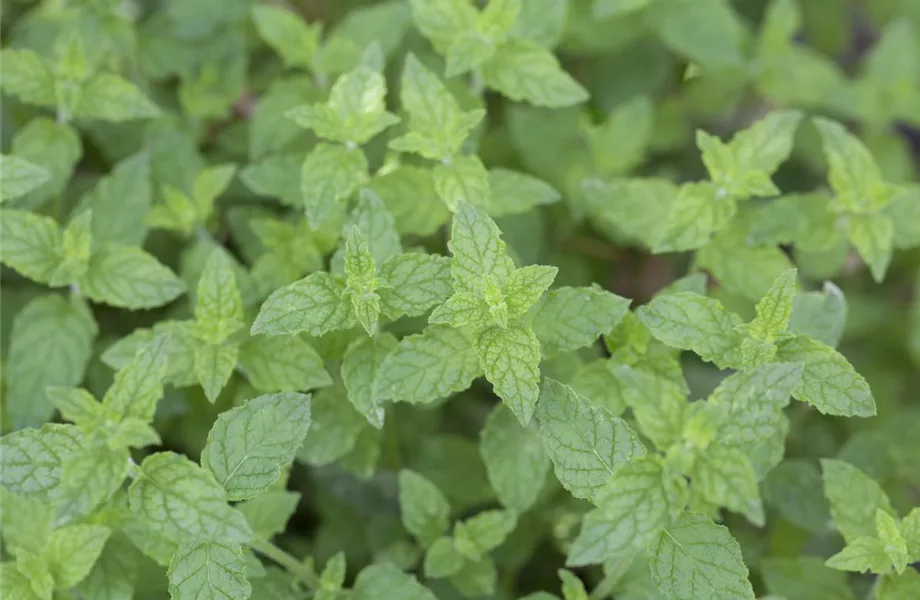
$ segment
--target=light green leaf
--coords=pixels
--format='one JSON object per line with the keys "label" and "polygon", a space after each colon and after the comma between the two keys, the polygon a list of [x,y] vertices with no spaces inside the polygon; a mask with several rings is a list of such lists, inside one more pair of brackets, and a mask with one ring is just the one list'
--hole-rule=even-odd
{"label": "light green leaf", "polygon": [[53,219],[26,211],[6,209],[0,212],[0,232],[3,242],[0,252],[0,261],[22,275],[40,283],[49,283],[61,261],[60,252],[63,231]]}
{"label": "light green leaf", "polygon": [[216,542],[189,541],[181,544],[170,564],[168,573],[170,597],[176,600],[198,600],[206,598],[216,600],[246,600],[251,596],[252,588],[246,578],[246,564],[242,550],[238,545]]}
{"label": "light green leaf", "polygon": [[343,457],[355,447],[360,434],[367,426],[366,420],[347,400],[346,390],[340,385],[335,385],[323,389],[313,395],[311,401],[311,421],[310,430],[303,445],[297,452],[298,459],[314,466],[326,465]]}
{"label": "light green leaf", "polygon": [[629,173],[643,160],[652,132],[654,112],[654,106],[648,96],[638,95],[614,107],[601,125],[584,125],[584,133],[594,163],[603,174],[618,175]]}
{"label": "light green leaf", "polygon": [[119,536],[110,538],[92,569],[77,588],[79,593],[89,600],[126,600],[132,598],[134,593],[138,553],[127,538]]}
{"label": "light green leaf", "polygon": [[335,212],[353,194],[369,180],[368,163],[362,151],[357,148],[350,149],[340,145],[321,143],[314,148],[304,161],[301,170],[301,192],[305,204],[307,218],[312,227],[318,227],[324,220]]}
{"label": "light green leaf", "polygon": [[387,332],[372,337],[360,338],[350,345],[343,356],[341,369],[342,379],[346,389],[349,402],[367,419],[370,424],[379,429],[383,427],[384,417],[384,408],[376,403],[375,384],[380,369],[385,360],[397,347],[397,339]]}
{"label": "light green leaf", "polygon": [[906,541],[909,555],[912,560],[916,560],[920,555],[920,508],[914,508],[903,521],[901,525],[901,530]]}
{"label": "light green leaf", "polygon": [[493,386],[495,392],[511,410],[524,427],[530,422],[539,393],[539,382],[540,378],[539,365],[541,358],[539,342],[531,329],[513,326],[508,328],[491,327],[483,331],[476,343],[486,378]]}
{"label": "light green leaf", "polygon": [[251,330],[251,334],[281,335],[305,332],[314,336],[320,336],[330,331],[349,328],[355,325],[354,316],[349,302],[341,300],[346,288],[343,280],[325,272],[316,272],[305,278],[273,292],[263,304]]}
{"label": "light green leaf", "polygon": [[44,501],[56,496],[60,482],[62,465],[80,449],[83,443],[83,434],[76,426],[49,423],[44,425],[39,429],[21,429],[0,438],[0,484],[9,491],[24,497]]}
{"label": "light green leaf", "polygon": [[795,558],[782,558],[768,557],[761,561],[761,574],[769,591],[781,597],[793,598],[800,594],[810,598],[825,598],[829,600],[855,600],[855,596],[849,586],[844,575],[826,567],[821,558],[810,556],[802,556]]}
{"label": "light green leaf", "polygon": [[562,582],[562,591],[564,600],[588,600],[589,596],[585,588],[584,582],[577,576],[568,570],[563,569],[559,569],[558,574]]}
{"label": "light green leaf", "polygon": [[464,333],[451,327],[434,325],[426,328],[423,333],[405,337],[399,342],[394,351],[385,358],[379,369],[375,383],[375,393],[378,403],[385,400],[414,403],[431,403],[468,388],[474,379],[483,373],[478,351]]}
{"label": "light green leaf", "polygon": [[284,531],[288,521],[294,513],[301,498],[301,494],[280,489],[274,489],[270,488],[254,498],[240,503],[235,506],[244,515],[255,535],[259,538],[267,540]]}
{"label": "light green leaf", "polygon": [[509,33],[513,37],[528,39],[545,47],[551,48],[557,45],[563,36],[567,16],[568,0],[531,0],[521,3],[520,11]]}
{"label": "light green leaf", "polygon": [[464,203],[483,209],[489,206],[491,195],[488,173],[481,160],[476,156],[456,156],[447,163],[439,163],[433,167],[433,182],[436,192],[443,203],[452,211],[457,212],[459,204]]}
{"label": "light green leaf", "polygon": [[907,542],[901,532],[901,526],[896,519],[886,512],[877,508],[876,515],[876,527],[878,538],[883,543],[883,548],[895,570],[898,574],[903,573],[907,566],[909,558]]}
{"label": "light green leaf", "polygon": [[876,536],[876,511],[881,510],[890,514],[894,513],[888,497],[879,485],[857,468],[843,461],[835,459],[823,459],[821,463],[823,475],[825,494],[830,502],[831,515],[836,526],[847,542],[851,543],[859,538]]}
{"label": "light green leaf", "polygon": [[152,421],[155,413],[158,400],[163,396],[163,384],[168,368],[171,338],[167,335],[161,335],[154,338],[151,343],[136,353],[132,361],[118,371],[115,375],[114,381],[104,396],[102,404],[115,418],[122,420],[133,418],[146,422]]}
{"label": "light green leaf", "polygon": [[400,235],[414,234],[424,237],[431,235],[448,220],[450,212],[445,204],[440,200],[434,187],[431,169],[407,164],[403,164],[385,173],[379,171],[366,189],[381,197],[388,210],[392,215]]}
{"label": "light green leaf", "polygon": [[695,0],[694,2],[656,3],[652,5],[653,11],[650,21],[657,34],[667,46],[708,70],[715,70],[741,66],[743,61],[742,46],[745,32],[742,24],[731,3],[725,0]]}
{"label": "light green leaf", "polygon": [[354,600],[437,600],[436,596],[429,590],[420,584],[414,576],[402,572],[392,566],[380,565],[371,565],[361,571],[355,581],[353,592]]}
{"label": "light green leaf", "polygon": [[82,381],[92,354],[93,343],[98,333],[98,327],[91,312],[85,302],[78,298],[49,294],[36,297],[14,316],[9,337],[9,352],[3,375],[5,386],[5,404],[6,414],[12,427],[39,426],[51,417],[54,408],[46,393],[47,386],[74,387]]}
{"label": "light green leaf", "polygon": [[889,205],[893,197],[893,188],[884,182],[878,166],[871,153],[859,139],[849,132],[838,122],[816,116],[813,121],[821,136],[825,155],[829,166],[828,181],[835,195],[830,208],[838,212],[872,213]]}
{"label": "light green leaf", "polygon": [[91,300],[120,308],[132,310],[153,308],[169,303],[185,291],[184,283],[171,271],[160,263],[153,256],[138,248],[115,246],[92,256],[87,273],[78,282],[81,292]]}
{"label": "light green leaf", "polygon": [[799,400],[815,406],[821,413],[835,415],[868,417],[876,414],[875,402],[868,384],[865,380],[842,355],[832,348],[802,335],[798,335],[777,342],[776,362],[798,362],[804,365],[801,381],[794,391],[793,396]]}
{"label": "light green leaf", "polygon": [[131,511],[154,527],[165,536],[176,542],[190,541],[235,542],[244,543],[251,538],[251,532],[244,516],[228,505],[226,493],[210,473],[185,457],[171,452],[160,452],[148,456],[140,466],[139,474],[128,489],[128,495]]}
{"label": "light green leaf", "polygon": [[588,91],[564,71],[552,53],[536,44],[522,39],[511,39],[500,46],[496,55],[483,65],[483,76],[487,85],[514,101],[525,101],[534,105],[555,108],[569,106],[585,102],[589,96]]}
{"label": "light green leaf", "polygon": [[631,558],[633,553],[643,550],[648,543],[657,538],[661,530],[673,524],[686,504],[688,495],[686,480],[668,473],[659,457],[645,456],[614,466],[613,473],[592,500],[599,507],[588,513],[583,520],[580,533],[573,543],[566,561],[567,566],[580,566],[602,563],[614,558]]}
{"label": "light green leaf", "polygon": [[309,343],[297,335],[288,335],[272,336],[257,335],[249,337],[239,348],[239,368],[255,389],[261,392],[278,392],[314,389],[331,385],[333,380],[325,369],[323,360]]}
{"label": "light green leaf", "polygon": [[798,294],[793,301],[793,308],[788,327],[788,331],[802,334],[831,347],[835,347],[839,342],[843,334],[848,310],[846,299],[842,291],[831,282],[826,281],[821,292],[806,292]]}
{"label": "light green leaf", "polygon": [[488,171],[488,185],[490,198],[487,203],[487,211],[490,216],[496,217],[527,212],[534,208],[558,202],[562,197],[561,193],[548,183],[531,175],[502,168],[493,168]]}
{"label": "light green leaf", "polygon": [[730,222],[736,211],[736,201],[727,193],[709,182],[684,183],[680,188],[678,195],[669,209],[669,215],[665,224],[658,232],[659,238],[652,242],[653,253],[676,252],[697,249],[709,243],[712,234],[721,230]]}
{"label": "light green leaf", "polygon": [[484,115],[483,110],[463,111],[438,76],[427,69],[413,54],[409,53],[406,58],[402,75],[400,96],[402,108],[409,114],[409,132],[389,143],[391,148],[404,152],[412,152],[433,160],[447,159],[456,155],[470,131],[480,122]]}
{"label": "light green leaf", "polygon": [[110,528],[99,525],[71,525],[54,530],[50,538],[45,553],[56,587],[65,589],[73,587],[80,583],[88,574],[99,557],[111,532]]}
{"label": "light green leaf", "polygon": [[394,218],[381,198],[370,190],[364,189],[359,196],[357,204],[351,215],[351,222],[362,234],[373,258],[378,267],[399,255],[402,251],[399,232]]}
{"label": "light green leaf", "polygon": [[247,401],[243,405],[221,413],[208,435],[207,442],[202,453],[202,465],[211,471],[216,479],[225,489],[230,500],[242,500],[254,497],[265,490],[280,477],[281,470],[292,462],[310,426],[310,397],[299,393],[287,392],[260,396]]}
{"label": "light green leaf", "polygon": [[733,447],[721,445],[718,440],[698,454],[689,475],[693,483],[694,491],[700,493],[706,501],[744,515],[754,525],[761,527],[765,524],[764,510],[760,497],[755,470],[749,458],[742,453],[738,453]]}
{"label": "light green leaf", "polygon": [[90,253],[93,242],[91,228],[92,212],[87,210],[74,217],[63,230],[59,252],[61,261],[51,278],[49,285],[55,287],[73,283],[86,273],[90,257]]}
{"label": "light green leaf", "polygon": [[552,284],[558,272],[558,268],[550,266],[538,265],[530,265],[513,270],[504,286],[503,292],[508,311],[508,317],[513,319],[526,313],[540,298]]}
{"label": "light green leaf", "polygon": [[117,163],[108,175],[98,180],[94,188],[83,196],[81,203],[85,203],[97,217],[92,220],[92,236],[95,247],[99,248],[108,243],[136,246],[142,245],[147,232],[146,217],[151,205],[152,192],[151,181],[151,160],[146,153],[140,152]]}
{"label": "light green leaf", "polygon": [[487,553],[501,545],[517,525],[517,517],[514,510],[489,510],[480,513],[468,519],[455,523],[453,534],[455,547],[469,559],[475,561],[481,560]]}
{"label": "light green leaf", "polygon": [[307,24],[291,10],[273,5],[255,5],[249,10],[256,29],[263,40],[277,52],[288,67],[307,67],[318,49],[320,41],[320,25],[315,23]]}
{"label": "light green leaf", "polygon": [[0,155],[0,180],[4,181],[0,192],[0,203],[20,197],[41,186],[50,179],[50,174],[45,168],[35,165],[28,161],[11,155]]}
{"label": "light green leaf", "polygon": [[239,352],[238,345],[222,345],[202,343],[195,347],[194,354],[194,368],[198,382],[202,387],[208,400],[213,403],[217,398],[230,379],[236,366]]}
{"label": "light green leaf", "polygon": [[754,593],[748,578],[748,570],[742,560],[741,549],[726,527],[714,524],[708,517],[692,513],[684,513],[675,525],[664,530],[659,537],[649,548],[649,557],[652,574],[661,592],[665,597],[680,600],[694,600],[704,597],[716,600],[754,600]]}
{"label": "light green leaf", "polygon": [[883,542],[874,537],[860,537],[848,542],[844,549],[828,559],[824,565],[838,570],[860,572],[883,573],[889,570],[891,566],[890,557],[886,554]]}
{"label": "light green leaf", "polygon": [[506,245],[501,239],[501,232],[493,220],[467,203],[459,203],[452,222],[451,239],[448,246],[452,254],[451,270],[456,291],[480,292],[485,286],[485,282],[488,278],[496,285],[502,286],[514,269],[513,263],[507,252]]}
{"label": "light green leaf", "polygon": [[394,319],[400,316],[420,316],[436,305],[448,299],[452,290],[452,282],[450,272],[451,262],[448,257],[417,252],[411,252],[395,256],[381,266],[379,276],[382,286],[378,292],[383,313]]}
{"label": "light green leaf", "polygon": [[55,106],[57,102],[55,87],[54,75],[37,53],[27,49],[13,49],[7,48],[2,52],[3,72],[0,78],[0,85],[5,93],[18,97],[25,103],[43,106]]}
{"label": "light green leaf", "polygon": [[455,328],[462,328],[470,326],[478,330],[492,324],[507,325],[507,309],[502,299],[500,290],[496,290],[498,301],[495,306],[499,315],[504,316],[504,320],[496,319],[489,305],[484,298],[465,292],[459,292],[452,295],[442,304],[433,310],[428,320],[430,324],[448,324]]}
{"label": "light green leaf", "polygon": [[553,463],[556,475],[562,485],[576,497],[590,499],[596,495],[610,478],[616,465],[644,455],[645,449],[624,421],[593,405],[569,387],[545,377],[536,411],[543,444]]}
{"label": "light green leaf", "polygon": [[159,108],[149,100],[142,90],[133,83],[117,75],[110,73],[101,73],[91,78],[81,90],[79,101],[74,111],[74,117],[102,120],[115,123],[144,119],[150,119],[158,117],[162,114]]}
{"label": "light green leaf", "polygon": [[510,411],[501,404],[497,404],[488,417],[482,430],[479,448],[486,470],[490,484],[503,505],[520,513],[527,511],[537,500],[544,486],[550,462],[545,452],[535,424],[523,428]]}
{"label": "light green leaf", "polygon": [[195,314],[195,332],[200,339],[209,344],[221,344],[243,326],[243,313],[242,300],[230,260],[223,250],[219,248],[212,252],[204,267],[197,288]]}
{"label": "light green leaf", "polygon": [[656,296],[649,304],[639,308],[637,312],[641,320],[656,338],[670,346],[684,350],[691,350],[705,360],[711,362],[721,368],[737,365],[739,360],[738,344],[740,340],[735,328],[742,323],[735,314],[727,312],[721,304],[716,300],[690,292],[679,293]]}
{"label": "light green leaf", "polygon": [[400,120],[394,115],[385,111],[386,82],[382,74],[364,66],[359,66],[339,76],[331,88],[329,98],[325,103],[300,106],[289,111],[286,115],[304,128],[313,129],[319,137],[348,144],[364,144],[383,130]]}
{"label": "light green leaf", "polygon": [[63,192],[73,173],[74,167],[83,154],[81,138],[78,132],[72,127],[45,117],[35,117],[28,121],[16,134],[12,141],[12,154],[47,170],[51,174],[51,179],[20,201],[32,205],[37,205],[45,202]]}
{"label": "light green leaf", "polygon": [[466,559],[457,549],[452,539],[446,536],[437,539],[427,550],[423,564],[425,576],[429,578],[438,579],[448,577],[457,573],[462,569]]}
{"label": "light green leaf", "polygon": [[0,487],[0,500],[3,504],[4,509],[0,514],[0,533],[4,546],[11,555],[15,555],[20,548],[31,553],[40,553],[47,543],[51,533],[53,513],[51,506],[35,498],[28,498],[10,492],[4,487]]}
{"label": "light green leaf", "polygon": [[471,4],[461,0],[410,0],[413,19],[417,28],[442,54],[446,53],[447,49],[462,32],[475,30],[478,12]]}
{"label": "light green leaf", "polygon": [[911,600],[920,594],[920,574],[913,570],[908,570],[899,575],[887,574],[881,577],[875,590],[876,596],[879,600]]}
{"label": "light green leaf", "polygon": [[883,281],[891,260],[894,240],[894,225],[890,216],[881,214],[854,214],[848,216],[846,222],[847,236],[861,257],[869,267],[874,280],[878,283]]}
{"label": "light green leaf", "polygon": [[450,507],[447,499],[441,491],[431,482],[421,475],[411,470],[404,469],[399,472],[399,500],[402,523],[406,530],[418,539],[423,546],[429,546],[446,532],[450,524]]}
{"label": "light green leaf", "polygon": [[756,316],[751,322],[748,331],[758,339],[772,340],[775,335],[785,332],[791,317],[793,306],[793,300],[796,295],[797,287],[797,269],[789,269],[777,278],[764,296],[756,305]]}
{"label": "light green leaf", "polygon": [[548,351],[556,353],[588,346],[595,342],[601,334],[612,332],[627,312],[630,300],[593,286],[581,288],[565,287],[548,292],[535,309],[533,320],[533,329],[544,348]]}

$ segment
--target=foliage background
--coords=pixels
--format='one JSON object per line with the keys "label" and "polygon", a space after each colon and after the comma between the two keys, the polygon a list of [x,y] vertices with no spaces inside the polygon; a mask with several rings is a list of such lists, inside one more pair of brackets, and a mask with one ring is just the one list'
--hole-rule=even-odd
{"label": "foliage background", "polygon": [[[828,417],[800,402],[786,409],[790,424],[784,462],[761,484],[768,518],[761,529],[730,512],[721,515],[740,545],[756,591],[794,598],[849,598],[867,595],[875,578],[835,573],[818,564],[781,561],[806,555],[827,558],[841,547],[822,492],[818,458],[841,457],[880,482],[902,515],[920,503],[920,377],[920,275],[918,188],[920,132],[920,3],[910,0],[808,0],[799,2],[800,23],[787,26],[790,39],[763,39],[766,2],[705,0],[675,18],[677,1],[525,0],[534,35],[591,94],[587,102],[548,108],[510,100],[468,73],[445,81],[462,109],[485,108],[487,116],[463,145],[487,165],[530,173],[557,188],[547,199],[493,213],[517,265],[557,265],[556,285],[600,285],[641,305],[672,281],[697,270],[708,274],[709,294],[746,318],[777,276],[794,263],[807,290],[822,290],[826,280],[846,299],[827,311],[831,330],[846,320],[838,348],[871,384],[879,415],[868,419]],[[414,26],[407,2],[293,0],[281,4],[320,28],[303,64],[284,60],[259,34],[247,0],[110,1],[2,1],[4,48],[29,49],[60,66],[63,79],[82,68],[120,74],[154,104],[119,122],[77,116],[66,125],[53,125],[61,110],[23,101],[4,75],[1,150],[47,169],[51,178],[38,189],[4,204],[67,223],[89,205],[94,211],[93,231],[145,249],[193,291],[215,244],[230,250],[248,322],[271,291],[322,266],[336,248],[339,231],[329,228],[279,240],[254,230],[252,222],[296,223],[301,219],[300,164],[319,139],[284,116],[293,107],[324,99],[334,78],[354,66],[373,42],[386,58],[387,106],[396,115],[404,56],[410,50],[440,76],[444,61]],[[623,178],[683,182],[708,178],[693,136],[699,128],[725,139],[775,109],[786,106],[844,121],[871,150],[886,181],[904,185],[905,201],[893,216],[905,228],[882,281],[876,281],[856,251],[810,252],[801,244],[761,242],[739,231],[702,250],[652,253],[647,232],[668,217],[667,206],[621,187]],[[396,473],[408,467],[436,482],[458,518],[497,504],[477,448],[482,426],[497,400],[481,378],[469,390],[430,405],[390,404],[384,430],[364,448],[347,447],[338,460],[319,466],[295,461],[286,488],[301,495],[279,543],[297,557],[310,556],[321,566],[342,549],[348,561],[349,580],[374,559],[409,564],[414,550],[400,524]],[[68,288],[52,290],[4,267],[2,274],[3,433],[57,419],[46,385],[83,386],[100,399],[112,383],[115,364],[105,354],[118,339],[167,319],[187,319],[194,313],[193,292],[146,311],[89,302],[90,317],[79,325],[61,311]],[[588,506],[552,482],[493,556],[499,571],[494,598],[514,598],[539,590],[559,592],[558,574]],[[374,181],[408,246],[445,254],[449,214],[430,183],[397,188],[379,180],[401,164],[431,164],[386,147],[401,130],[396,126],[365,145]],[[236,372],[212,403],[200,386],[167,386],[154,420],[163,448],[198,458],[217,415],[257,394],[249,380]],[[207,164],[237,166],[211,210],[193,217],[190,226],[152,217],[172,187],[191,195],[194,178]],[[791,154],[772,178],[785,194],[826,187],[826,163],[815,127],[804,119]],[[706,397],[724,374],[687,352],[682,363],[692,399]],[[168,581],[163,568],[138,554],[135,598],[164,598]],[[543,372],[564,381],[581,365],[608,354],[602,344],[543,361]],[[331,374],[356,330],[314,341]],[[632,574],[616,588],[616,599],[657,597],[645,576]],[[768,200],[750,200],[742,218],[766,224]],[[387,326],[397,337],[421,330],[425,319],[409,318]],[[604,576],[599,566],[574,569],[590,588]],[[441,598],[457,597],[455,586],[443,581],[432,585]],[[69,53],[67,43],[82,44],[82,60]],[[787,226],[802,215],[781,213],[777,218]]]}

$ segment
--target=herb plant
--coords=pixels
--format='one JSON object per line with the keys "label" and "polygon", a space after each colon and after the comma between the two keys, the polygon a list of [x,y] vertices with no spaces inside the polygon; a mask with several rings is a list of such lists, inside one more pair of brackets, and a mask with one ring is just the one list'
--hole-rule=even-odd
{"label": "herb plant", "polygon": [[4,0],[0,177],[2,424],[0,443],[0,598],[14,600],[446,600],[484,598],[495,600],[915,600],[920,597],[920,250],[920,13],[914,0],[284,0]]}

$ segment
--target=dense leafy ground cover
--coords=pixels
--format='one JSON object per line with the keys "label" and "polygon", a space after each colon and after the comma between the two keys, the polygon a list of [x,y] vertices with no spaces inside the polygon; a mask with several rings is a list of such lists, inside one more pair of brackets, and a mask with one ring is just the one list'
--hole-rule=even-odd
{"label": "dense leafy ground cover", "polygon": [[2,434],[0,441],[0,597],[12,600],[246,600],[662,599],[913,600],[920,598],[920,286],[920,193],[916,128],[920,128],[920,4],[914,0],[391,0],[375,3],[350,0],[4,0],[2,71]]}

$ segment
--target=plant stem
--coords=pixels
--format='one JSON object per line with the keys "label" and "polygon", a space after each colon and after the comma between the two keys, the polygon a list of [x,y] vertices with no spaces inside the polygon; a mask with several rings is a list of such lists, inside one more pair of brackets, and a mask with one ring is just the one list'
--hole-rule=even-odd
{"label": "plant stem", "polygon": [[289,554],[272,543],[264,540],[255,540],[249,543],[252,549],[272,560],[284,568],[311,589],[316,590],[319,586],[318,578],[310,567]]}
{"label": "plant stem", "polygon": [[604,577],[594,588],[590,593],[589,600],[601,600],[610,597],[616,584],[622,576],[622,572],[618,569],[611,569]]}

